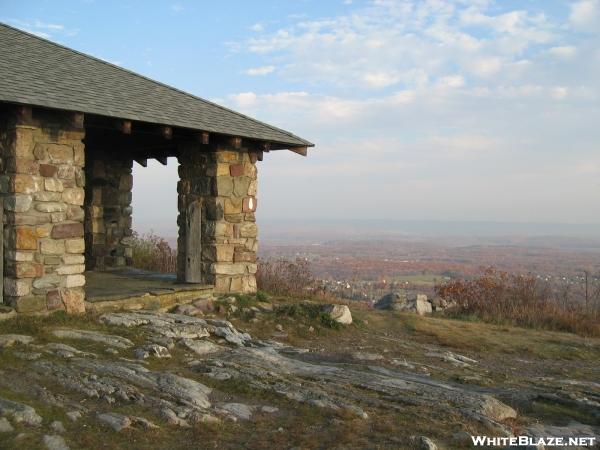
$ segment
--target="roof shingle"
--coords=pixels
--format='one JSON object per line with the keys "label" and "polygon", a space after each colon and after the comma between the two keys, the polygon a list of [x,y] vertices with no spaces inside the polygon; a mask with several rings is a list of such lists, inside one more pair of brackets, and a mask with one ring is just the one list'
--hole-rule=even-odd
{"label": "roof shingle", "polygon": [[0,101],[39,106],[186,128],[273,142],[291,146],[312,146],[313,144],[293,134],[213,103],[101,60],[70,49],[0,23]]}

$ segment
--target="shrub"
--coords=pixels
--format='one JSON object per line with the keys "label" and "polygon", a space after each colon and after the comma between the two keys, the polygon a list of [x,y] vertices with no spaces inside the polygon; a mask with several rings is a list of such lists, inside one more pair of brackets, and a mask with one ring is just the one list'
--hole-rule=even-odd
{"label": "shrub", "polygon": [[151,271],[169,273],[176,272],[177,260],[177,253],[176,249],[171,248],[168,242],[163,238],[156,235],[152,232],[141,234],[133,232],[133,266],[137,268]]}
{"label": "shrub", "polygon": [[473,316],[482,320],[495,323],[509,323],[521,326],[572,332],[584,335],[600,336],[600,327],[597,312],[586,311],[584,304],[576,303],[566,305],[558,300],[555,292],[545,283],[530,275],[515,275],[489,268],[480,276],[471,280],[454,280],[435,287],[436,293],[445,300],[456,303],[456,307],[449,310],[449,314],[462,317]]}
{"label": "shrub", "polygon": [[293,261],[282,260],[270,261],[263,261],[259,260],[257,273],[256,275],[258,288],[262,291],[266,291],[272,294],[279,295],[294,296],[298,297],[301,296],[312,295],[314,292],[315,281],[311,272],[308,261],[300,259]]}
{"label": "shrub", "polygon": [[313,320],[318,320],[322,326],[329,328],[336,329],[336,330],[341,328],[341,324],[330,317],[331,316],[323,311],[322,305],[307,303],[294,303],[277,307],[276,312],[277,315],[283,315],[296,318],[307,318]]}
{"label": "shrub", "polygon": [[258,301],[265,302],[268,300],[268,295],[266,292],[259,290],[258,290],[256,294],[256,298]]}

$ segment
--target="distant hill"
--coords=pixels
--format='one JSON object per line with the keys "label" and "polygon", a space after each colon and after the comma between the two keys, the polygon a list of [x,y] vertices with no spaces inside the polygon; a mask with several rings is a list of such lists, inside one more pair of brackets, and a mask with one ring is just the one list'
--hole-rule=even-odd
{"label": "distant hill", "polygon": [[301,221],[293,220],[259,220],[261,237],[270,241],[287,241],[292,242],[321,241],[335,239],[397,239],[436,241],[440,240],[446,245],[514,245],[532,247],[544,247],[574,249],[600,249],[600,224],[530,223],[479,221],[377,220],[307,220]]}

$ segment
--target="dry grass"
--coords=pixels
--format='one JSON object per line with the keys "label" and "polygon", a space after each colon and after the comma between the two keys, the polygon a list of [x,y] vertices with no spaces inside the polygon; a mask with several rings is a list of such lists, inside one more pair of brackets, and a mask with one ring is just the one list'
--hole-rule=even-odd
{"label": "dry grass", "polygon": [[142,234],[134,232],[133,237],[133,266],[137,268],[156,272],[171,273],[176,272],[177,268],[177,250],[172,248],[165,239],[154,234],[153,232]]}
{"label": "dry grass", "polygon": [[291,261],[283,259],[279,260],[258,260],[258,268],[256,276],[259,292],[266,292],[272,295],[284,297],[291,299],[308,299],[333,303],[346,303],[332,293],[323,288],[314,277],[311,270],[309,261],[297,257],[296,261]]}
{"label": "dry grass", "polygon": [[308,261],[300,259],[294,261],[281,260],[267,261],[259,261],[257,275],[256,273],[258,289],[277,295],[300,296],[313,294],[315,281],[309,265]]}
{"label": "dry grass", "polygon": [[586,336],[600,336],[600,316],[596,310],[586,309],[585,305],[576,303],[566,305],[558,301],[556,295],[547,285],[533,276],[513,275],[490,268],[477,278],[470,280],[455,280],[436,287],[436,293],[446,300],[456,303],[456,307],[448,312],[451,316],[476,319],[499,324],[511,324],[525,327],[570,332]]}

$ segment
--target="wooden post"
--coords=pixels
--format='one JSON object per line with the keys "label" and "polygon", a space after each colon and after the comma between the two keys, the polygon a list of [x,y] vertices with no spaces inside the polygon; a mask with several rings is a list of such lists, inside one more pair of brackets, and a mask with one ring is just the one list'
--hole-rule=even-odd
{"label": "wooden post", "polygon": [[197,200],[188,205],[186,212],[186,224],[185,237],[186,241],[185,256],[185,282],[190,283],[199,283],[202,281],[201,240],[201,201]]}
{"label": "wooden post", "polygon": [[4,303],[3,293],[4,267],[4,245],[3,241],[4,231],[4,197],[0,197],[0,276],[0,305]]}

